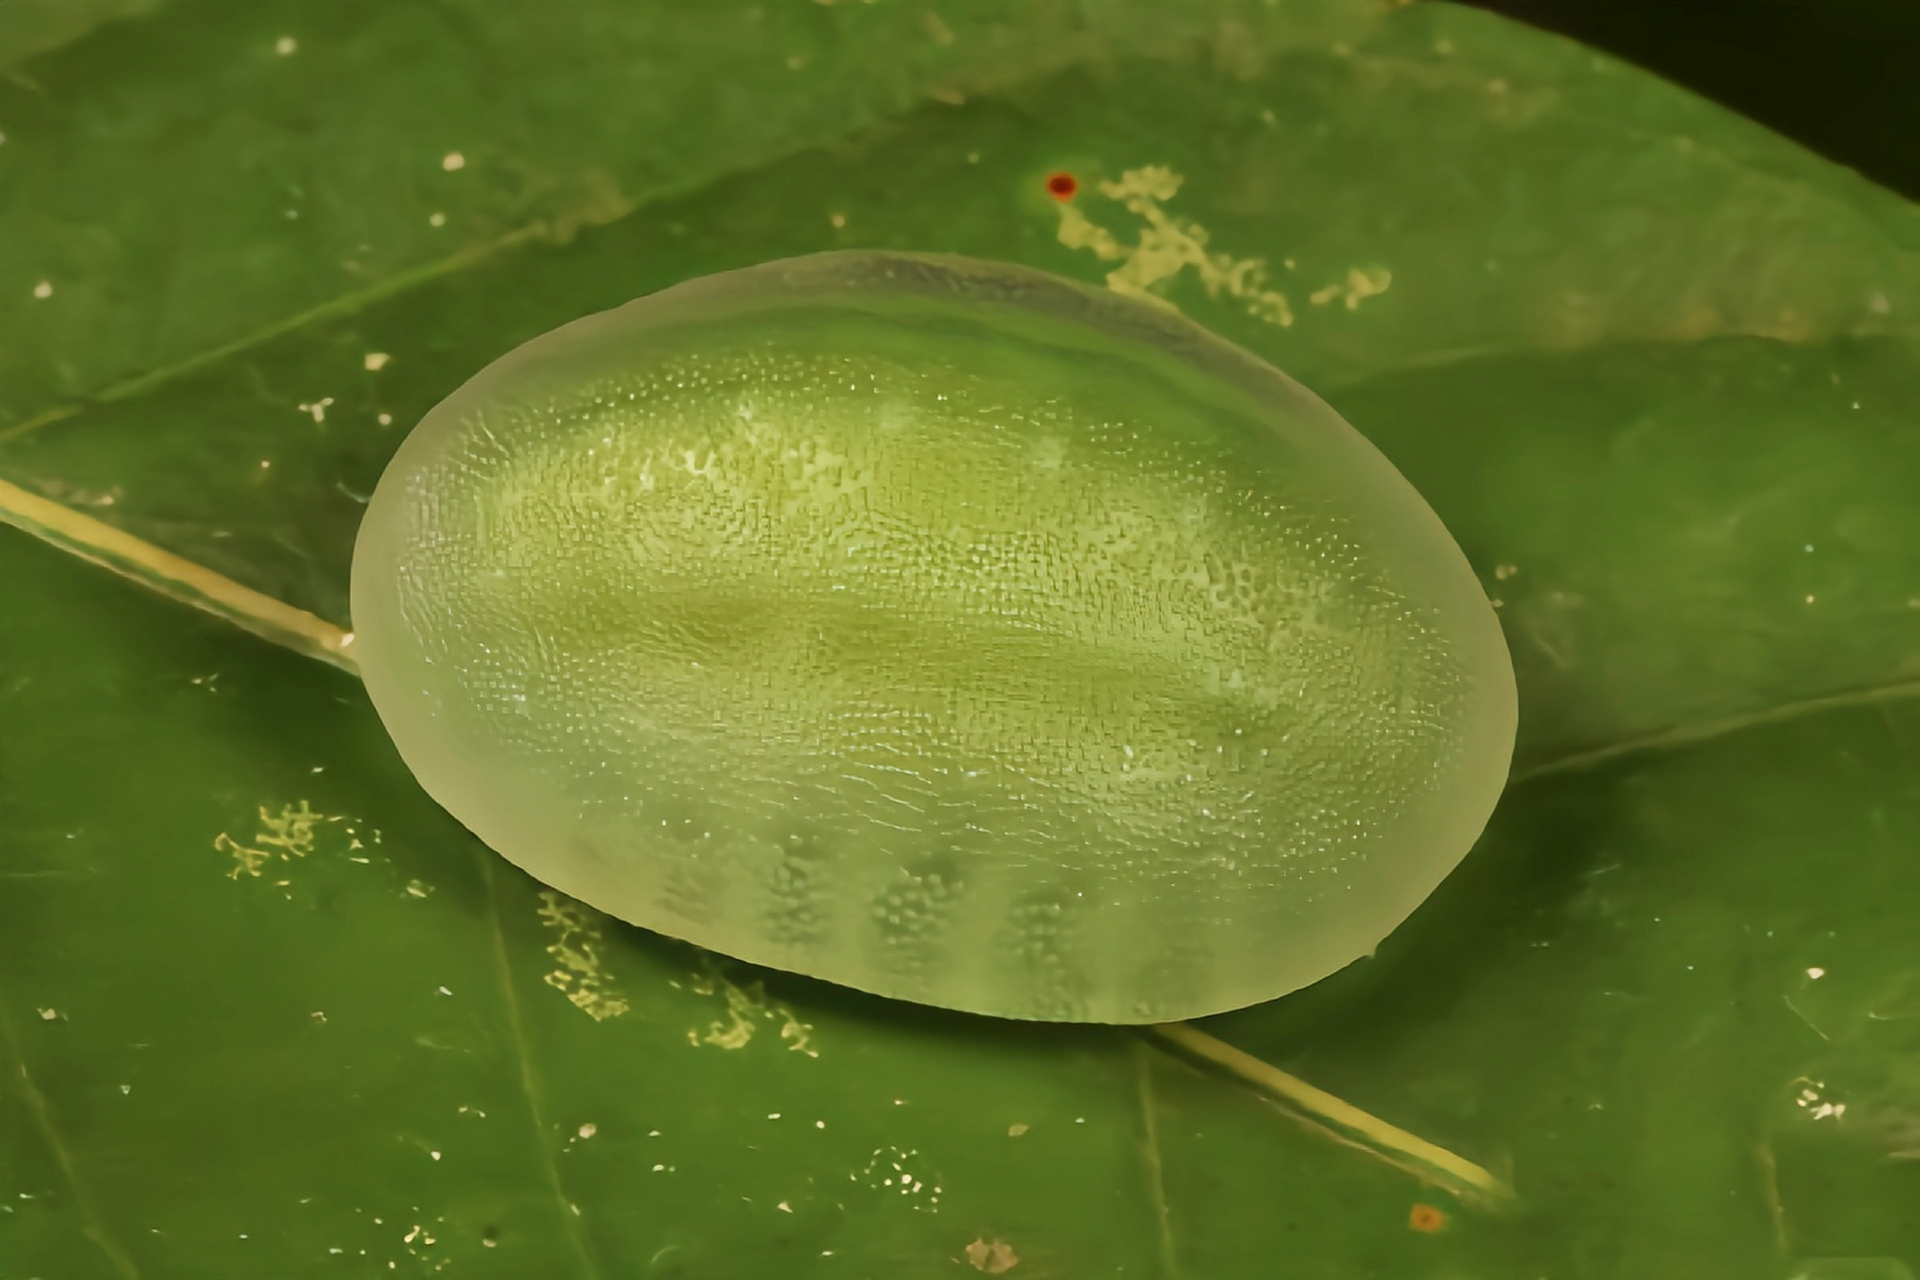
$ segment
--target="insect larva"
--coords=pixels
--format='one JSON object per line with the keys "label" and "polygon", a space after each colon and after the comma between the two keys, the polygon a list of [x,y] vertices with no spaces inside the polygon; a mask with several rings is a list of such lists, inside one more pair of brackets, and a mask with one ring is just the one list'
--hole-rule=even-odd
{"label": "insect larva", "polygon": [[1010,1017],[1125,1022],[1174,1020],[1261,1001],[1317,980],[1370,950],[1456,865],[1481,830],[1507,775],[1517,708],[1511,666],[1496,619],[1464,556],[1414,489],[1334,411],[1276,370],[1168,310],[1009,265],[859,251],[787,260],[688,282],[540,336],[488,366],[422,419],[385,471],[359,533],[351,582],[357,653],[374,704],[421,785],[492,847],[541,880],[620,918],[743,959],[909,1000]]}

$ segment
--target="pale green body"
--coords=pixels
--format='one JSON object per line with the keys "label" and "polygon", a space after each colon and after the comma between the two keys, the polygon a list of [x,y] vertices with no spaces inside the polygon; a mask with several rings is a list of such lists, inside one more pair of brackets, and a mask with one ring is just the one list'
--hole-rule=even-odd
{"label": "pale green body", "polygon": [[1374,947],[1467,851],[1503,786],[1516,718],[1512,672],[1494,615],[1460,552],[1412,488],[1331,410],[1266,365],[1161,310],[1012,267],[900,255],[833,253],[699,280],[562,328],[502,358],[426,416],[383,476],[359,536],[352,577],[356,648],[375,705],[422,786],[488,843],[537,877],[613,915],[727,954],[910,1000],[1014,1017],[1134,1022],[1183,1018],[1270,998],[1316,980]]}

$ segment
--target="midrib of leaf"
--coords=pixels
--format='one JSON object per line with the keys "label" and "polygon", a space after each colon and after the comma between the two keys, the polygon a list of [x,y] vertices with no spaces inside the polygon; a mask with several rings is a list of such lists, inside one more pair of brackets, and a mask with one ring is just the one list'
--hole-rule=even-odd
{"label": "midrib of leaf", "polygon": [[10,524],[70,554],[128,578],[157,593],[209,613],[229,623],[298,652],[358,675],[358,668],[348,651],[352,636],[323,619],[240,584],[194,562],[146,542],[73,509],[40,497],[0,479],[0,523]]}
{"label": "midrib of leaf", "polygon": [[1514,1201],[1514,1189],[1506,1180],[1446,1149],[1399,1128],[1188,1023],[1166,1023],[1148,1029],[1164,1044],[1239,1081],[1283,1106],[1290,1115],[1327,1137],[1359,1150],[1430,1185],[1442,1187],[1460,1201],[1488,1210],[1500,1210]]}
{"label": "midrib of leaf", "polygon": [[538,1161],[556,1201],[556,1211],[562,1223],[562,1229],[577,1256],[584,1280],[600,1280],[600,1274],[582,1230],[579,1211],[567,1194],[549,1141],[552,1135],[525,1032],[505,938],[492,855],[476,845],[476,857],[486,893],[492,937],[495,976],[506,1015],[521,1089],[524,1097]]}
{"label": "midrib of leaf", "polygon": [[83,1232],[107,1258],[115,1273],[125,1280],[139,1280],[139,1271],[106,1228],[87,1184],[80,1178],[70,1149],[59,1129],[51,1106],[33,1078],[17,1041],[11,1018],[6,1006],[4,988],[0,988],[0,1040],[13,1064],[16,1085],[38,1132],[56,1161],[84,1223]]}

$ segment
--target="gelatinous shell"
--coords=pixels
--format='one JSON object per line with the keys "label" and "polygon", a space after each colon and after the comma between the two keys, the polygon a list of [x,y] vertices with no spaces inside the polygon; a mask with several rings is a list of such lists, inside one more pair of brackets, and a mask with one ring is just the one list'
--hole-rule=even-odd
{"label": "gelatinous shell", "polygon": [[699,279],[562,327],[503,356],[426,415],[392,460],[367,510],[352,564],[355,647],[373,703],[424,789],[495,849],[539,879],[618,917],[729,955],[904,999],[1017,1018],[1135,1022],[1184,1018],[1265,1000],[1319,979],[1372,949],[1459,861],[1484,825],[1506,776],[1517,714],[1511,666],[1495,616],[1460,550],[1411,486],[1331,409],[1273,368],[1165,309],[1006,264],[862,251],[811,256]]}

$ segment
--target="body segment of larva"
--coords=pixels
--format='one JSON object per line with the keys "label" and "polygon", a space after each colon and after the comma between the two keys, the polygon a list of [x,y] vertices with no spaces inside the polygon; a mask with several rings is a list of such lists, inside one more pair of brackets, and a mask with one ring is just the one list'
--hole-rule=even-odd
{"label": "body segment of larva", "polygon": [[1503,788],[1516,720],[1512,671],[1496,620],[1461,552],[1412,487],[1333,411],[1269,366],[1164,309],[1001,264],[888,253],[836,252],[699,279],[558,329],[504,356],[426,415],[384,473],[360,531],[353,564],[354,645],[373,703],[423,787],[487,843],[538,878],[615,916],[726,954],[909,1000],[1019,1018],[1137,1022],[1184,1018],[1268,999],[1318,979],[1373,948],[1466,853]]}

